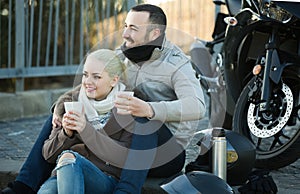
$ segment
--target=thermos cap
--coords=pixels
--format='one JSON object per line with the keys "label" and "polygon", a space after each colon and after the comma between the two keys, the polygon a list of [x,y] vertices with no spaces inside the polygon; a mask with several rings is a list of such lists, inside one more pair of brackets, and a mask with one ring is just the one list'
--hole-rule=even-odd
{"label": "thermos cap", "polygon": [[223,128],[213,128],[212,133],[212,137],[225,137],[225,129]]}

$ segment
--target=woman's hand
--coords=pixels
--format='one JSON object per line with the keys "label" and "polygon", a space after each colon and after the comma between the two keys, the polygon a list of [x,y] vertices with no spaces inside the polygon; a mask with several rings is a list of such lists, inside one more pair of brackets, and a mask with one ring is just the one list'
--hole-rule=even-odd
{"label": "woman's hand", "polygon": [[141,117],[146,117],[151,118],[155,115],[154,114],[152,107],[146,102],[136,97],[129,96],[124,94],[118,94],[117,98],[115,101],[115,107],[120,109],[127,110],[125,111],[119,112],[117,113],[125,115],[130,114],[134,116]]}
{"label": "woman's hand", "polygon": [[72,132],[77,131],[79,133],[83,131],[86,125],[86,119],[84,115],[84,113],[81,113],[70,111],[66,113],[65,113],[63,117],[62,124],[65,131],[68,135],[69,136],[68,132]]}
{"label": "woman's hand", "polygon": [[60,128],[62,126],[62,122],[61,119],[57,114],[53,113],[52,122],[53,127],[56,128]]}

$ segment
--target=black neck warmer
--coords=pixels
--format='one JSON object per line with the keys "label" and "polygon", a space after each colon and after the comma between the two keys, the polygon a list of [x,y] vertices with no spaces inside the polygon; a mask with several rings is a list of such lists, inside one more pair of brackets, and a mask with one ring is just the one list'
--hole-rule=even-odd
{"label": "black neck warmer", "polygon": [[152,54],[154,49],[157,48],[161,49],[165,35],[163,34],[156,39],[150,42],[145,45],[138,46],[136,47],[128,48],[125,46],[125,42],[121,47],[121,49],[124,55],[131,61],[135,63],[141,64],[141,62],[145,62],[145,61],[149,60]]}

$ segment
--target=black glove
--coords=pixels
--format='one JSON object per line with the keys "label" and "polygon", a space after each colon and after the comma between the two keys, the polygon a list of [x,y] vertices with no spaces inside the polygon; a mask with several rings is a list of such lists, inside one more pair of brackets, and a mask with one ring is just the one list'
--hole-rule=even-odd
{"label": "black glove", "polygon": [[257,170],[255,171],[254,171],[249,175],[248,180],[245,184],[241,186],[238,190],[241,194],[276,194],[278,191],[277,187],[273,179],[269,174],[269,171],[265,170]]}

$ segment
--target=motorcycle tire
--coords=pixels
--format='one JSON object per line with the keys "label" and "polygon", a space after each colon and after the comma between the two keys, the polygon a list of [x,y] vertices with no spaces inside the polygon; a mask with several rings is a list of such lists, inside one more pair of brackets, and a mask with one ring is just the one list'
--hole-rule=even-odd
{"label": "motorcycle tire", "polygon": [[[256,77],[253,77],[246,85],[241,93],[236,105],[233,117],[233,125],[232,123],[233,130],[247,137],[256,147],[256,158],[255,167],[272,170],[284,167],[296,161],[300,156],[300,138],[299,103],[299,92],[300,86],[299,75],[282,77],[282,82],[276,86],[272,93],[273,98],[271,101],[271,105],[279,109],[270,112],[269,115],[264,115],[265,113],[259,111],[253,103],[249,100],[249,96],[253,95],[253,90],[251,90],[255,84]],[[288,109],[292,109],[290,115],[284,113],[288,111]],[[279,125],[280,120],[284,120],[284,122]],[[270,132],[267,136],[264,132]],[[293,104],[288,106],[289,101]],[[259,94],[256,98],[260,98]]]}

